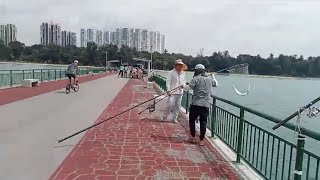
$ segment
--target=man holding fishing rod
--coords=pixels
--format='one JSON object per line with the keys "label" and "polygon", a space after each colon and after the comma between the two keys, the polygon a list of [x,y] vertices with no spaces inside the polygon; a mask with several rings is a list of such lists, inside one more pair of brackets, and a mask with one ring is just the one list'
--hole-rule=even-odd
{"label": "man holding fishing rod", "polygon": [[204,145],[204,140],[206,132],[207,123],[207,119],[209,114],[210,100],[211,96],[212,88],[218,86],[218,83],[214,76],[214,74],[208,75],[205,70],[205,66],[201,64],[199,64],[195,66],[194,78],[193,76],[193,78],[188,85],[193,91],[192,101],[191,104],[189,114],[189,125],[191,136],[192,136],[191,141],[192,143],[196,143],[197,141],[195,137],[195,123],[197,118],[200,117],[200,140],[199,145],[202,146]]}
{"label": "man holding fishing rod", "polygon": [[167,106],[166,108],[163,116],[163,120],[165,120],[169,118],[175,123],[177,123],[177,120],[180,108],[183,92],[183,88],[181,88],[175,91],[171,92],[171,90],[177,88],[181,86],[184,87],[186,86],[185,77],[185,72],[183,71],[187,70],[187,65],[185,65],[181,59],[177,59],[174,64],[174,69],[169,72],[166,81],[167,90],[168,94]]}

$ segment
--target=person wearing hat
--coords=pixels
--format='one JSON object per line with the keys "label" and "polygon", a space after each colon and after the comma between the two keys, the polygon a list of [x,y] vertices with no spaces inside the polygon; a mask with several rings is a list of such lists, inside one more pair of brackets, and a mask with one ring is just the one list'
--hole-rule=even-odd
{"label": "person wearing hat", "polygon": [[181,59],[177,59],[174,64],[174,69],[169,72],[167,78],[166,83],[168,95],[167,105],[166,109],[164,113],[163,120],[164,120],[170,117],[174,123],[177,123],[178,114],[180,109],[181,102],[183,93],[183,89],[182,88],[172,92],[168,92],[171,90],[176,88],[180,86],[186,86],[185,77],[185,72],[183,71],[187,70],[187,65],[185,65]]}
{"label": "person wearing hat", "polygon": [[77,77],[75,76],[79,73],[78,60],[76,60],[68,66],[66,72],[66,76],[67,76],[69,80],[69,84],[73,84],[71,82],[72,77],[74,79],[74,83],[75,85],[77,81],[76,80]]}
{"label": "person wearing hat", "polygon": [[199,64],[195,66],[195,71],[193,79],[192,79],[188,85],[193,91],[192,101],[191,104],[189,114],[189,126],[192,139],[191,138],[192,143],[196,143],[197,141],[195,137],[196,132],[195,130],[195,126],[196,120],[199,116],[200,118],[200,140],[199,145],[203,146],[204,144],[204,140],[206,132],[207,120],[207,118],[209,114],[210,100],[211,96],[212,88],[218,86],[218,83],[214,76],[214,74],[208,75],[205,71],[205,66],[201,64]]}

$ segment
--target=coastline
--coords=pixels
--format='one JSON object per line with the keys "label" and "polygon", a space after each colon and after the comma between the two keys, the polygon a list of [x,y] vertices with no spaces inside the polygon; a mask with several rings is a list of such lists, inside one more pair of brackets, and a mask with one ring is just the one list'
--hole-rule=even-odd
{"label": "coastline", "polygon": [[[22,65],[26,65],[31,64],[35,65],[50,66],[61,67],[65,67],[69,65],[66,64],[51,64],[41,63],[25,62],[21,61],[17,62],[16,60],[16,62],[8,61],[0,61],[0,64],[11,64]],[[97,67],[91,66],[78,66],[81,67],[91,68],[95,68]]]}

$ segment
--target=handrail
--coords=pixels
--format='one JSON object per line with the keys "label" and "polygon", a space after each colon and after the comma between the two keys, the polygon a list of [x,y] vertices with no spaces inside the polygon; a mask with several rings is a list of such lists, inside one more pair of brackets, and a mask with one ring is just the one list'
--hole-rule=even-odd
{"label": "handrail", "polygon": [[[214,98],[221,101],[239,108],[241,108],[248,112],[266,119],[271,121],[275,123],[283,122],[282,121],[282,120],[278,118],[266,114],[241,105],[231,101],[218,97],[213,95],[212,98]],[[309,130],[305,128],[301,127],[300,129],[301,133],[307,136],[316,140],[320,141],[320,133]],[[296,130],[296,126],[291,123],[287,123],[283,125],[283,126],[294,131]]]}
{"label": "handrail", "polygon": [[[275,123],[279,123],[283,121],[282,120],[278,118],[266,114],[250,108],[239,104],[213,95],[212,98],[216,99],[231,105],[244,110],[248,112],[266,119]],[[320,133],[301,127],[300,129],[301,133],[307,136],[316,140],[320,141]],[[296,126],[291,123],[287,123],[282,126],[294,131],[296,130]],[[160,75],[156,75],[164,79],[166,79],[166,78]]]}
{"label": "handrail", "polygon": [[[301,128],[297,139],[297,143],[294,144],[277,135],[273,132],[267,130],[246,120],[244,116],[246,112],[276,123],[283,121],[280,119],[252,109],[222,98],[216,96],[212,96],[212,101],[210,109],[209,126],[207,126],[211,131],[211,137],[217,136],[232,150],[236,153],[236,163],[241,163],[241,160],[245,161],[249,166],[265,179],[293,179],[295,180],[308,179],[312,177],[319,180],[320,172],[320,156],[313,153],[304,148],[305,142],[305,135],[316,140],[320,141],[320,134],[304,128]],[[239,109],[240,115],[237,115],[223,108],[216,104],[217,100],[223,102]],[[181,105],[187,110],[190,104],[188,101],[191,94],[189,91],[184,91]],[[166,82],[164,77],[156,75],[152,78],[162,89],[166,88]],[[296,129],[295,125],[286,123],[284,126],[289,129],[295,131]]]}

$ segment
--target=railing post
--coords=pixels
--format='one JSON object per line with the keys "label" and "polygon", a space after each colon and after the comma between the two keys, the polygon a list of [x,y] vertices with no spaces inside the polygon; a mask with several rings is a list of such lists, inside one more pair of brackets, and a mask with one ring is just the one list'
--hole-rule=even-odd
{"label": "railing post", "polygon": [[305,140],[305,136],[303,134],[299,134],[298,136],[297,145],[297,149],[295,165],[294,178],[294,180],[301,180],[302,175],[303,161],[304,148]]}
{"label": "railing post", "polygon": [[23,81],[25,78],[25,72],[26,71],[22,70],[23,76]]}
{"label": "railing post", "polygon": [[62,79],[62,73],[60,68],[60,79]]}
{"label": "railing post", "polygon": [[57,80],[56,73],[56,68],[55,71],[55,80]]}
{"label": "railing post", "polygon": [[10,70],[10,85],[12,88],[13,83],[12,70]]}
{"label": "railing post", "polygon": [[51,80],[50,75],[50,70],[48,70],[48,81],[50,81]]}
{"label": "railing post", "polygon": [[32,78],[35,79],[35,74],[33,73],[35,73],[33,69],[32,72]]}
{"label": "railing post", "polygon": [[186,115],[188,112],[189,98],[189,91],[186,91],[187,95],[186,93]]}
{"label": "railing post", "polygon": [[212,108],[211,119],[211,137],[214,137],[215,131],[216,114],[216,100],[217,99],[213,98]]}
{"label": "railing post", "polygon": [[43,76],[42,72],[43,74],[42,68],[40,71],[41,75],[40,73],[40,79],[42,83],[43,81]]}
{"label": "railing post", "polygon": [[243,129],[244,114],[244,110],[242,107],[240,110],[240,120],[238,130],[239,128],[238,134],[237,151],[237,155],[236,162],[239,163],[240,163],[241,151],[242,147],[242,143]]}

